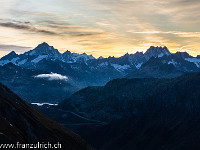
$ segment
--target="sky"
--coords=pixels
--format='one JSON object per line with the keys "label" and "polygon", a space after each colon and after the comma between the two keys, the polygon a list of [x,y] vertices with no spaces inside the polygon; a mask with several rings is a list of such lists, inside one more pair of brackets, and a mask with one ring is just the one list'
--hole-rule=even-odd
{"label": "sky", "polygon": [[194,56],[200,54],[200,0],[22,0],[0,0],[0,58],[11,51],[15,51],[18,53],[24,53],[24,52],[32,49],[42,42],[46,42],[56,48],[62,53],[67,50],[74,52],[91,54],[96,57],[102,56],[106,57],[110,56],[114,56],[118,57],[127,53],[134,53],[137,51],[141,51],[145,52],[149,46],[167,46],[171,52],[181,51],[185,51]]}

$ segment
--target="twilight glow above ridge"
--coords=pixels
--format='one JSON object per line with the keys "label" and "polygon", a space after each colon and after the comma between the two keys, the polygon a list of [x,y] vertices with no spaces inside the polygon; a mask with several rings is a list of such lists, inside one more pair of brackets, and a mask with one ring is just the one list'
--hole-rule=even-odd
{"label": "twilight glow above ridge", "polygon": [[146,51],[148,47],[152,45],[157,46],[167,46],[171,52],[181,51],[185,51],[194,56],[200,53],[200,0],[168,0],[164,1],[156,0],[75,0],[22,0],[1,0],[0,3],[1,8],[0,11],[0,57],[12,51],[22,53],[34,48],[39,44],[45,41],[56,48],[61,52],[68,50],[72,52],[92,54],[96,57],[103,56],[120,56],[126,53],[134,53],[137,51]]}

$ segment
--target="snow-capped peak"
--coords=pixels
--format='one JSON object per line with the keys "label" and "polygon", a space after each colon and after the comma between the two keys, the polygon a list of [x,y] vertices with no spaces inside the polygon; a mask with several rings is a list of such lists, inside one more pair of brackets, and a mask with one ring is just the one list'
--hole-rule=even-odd
{"label": "snow-capped peak", "polygon": [[171,55],[171,53],[166,46],[162,47],[157,47],[151,46],[144,54],[146,59],[150,59],[152,57],[161,57],[165,55]]}
{"label": "snow-capped peak", "polygon": [[98,59],[104,59],[101,55]]}
{"label": "snow-capped peak", "polygon": [[39,44],[36,48],[26,53],[26,54],[31,55],[47,55],[53,57],[61,57],[61,53],[56,49],[52,46],[49,46],[46,42],[42,42],[44,43]]}

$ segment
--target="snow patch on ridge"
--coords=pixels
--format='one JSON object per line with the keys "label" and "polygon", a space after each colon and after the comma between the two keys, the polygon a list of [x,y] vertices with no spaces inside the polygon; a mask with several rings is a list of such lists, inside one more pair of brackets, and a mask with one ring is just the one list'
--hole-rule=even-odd
{"label": "snow patch on ridge", "polygon": [[144,63],[140,63],[136,65],[136,68],[139,69],[142,65]]}
{"label": "snow patch on ridge", "polygon": [[185,58],[186,61],[193,62],[199,69],[200,67],[200,59],[196,58]]}
{"label": "snow patch on ridge", "polygon": [[169,64],[173,64],[175,67],[177,64],[177,63],[173,58],[172,60],[167,63]]}
{"label": "snow patch on ridge", "polygon": [[11,62],[16,65],[16,61],[20,58],[19,57],[15,57],[17,58],[13,58],[12,60],[1,60],[0,62],[1,67],[2,66]]}
{"label": "snow patch on ridge", "polygon": [[111,66],[112,66],[117,70],[120,72],[121,72],[131,67],[129,66],[131,65],[121,65],[115,64],[111,64]]}
{"label": "snow patch on ridge", "polygon": [[166,54],[163,53],[160,53],[158,56],[158,58],[162,57]]}
{"label": "snow patch on ridge", "polygon": [[46,55],[39,55],[39,56],[31,61],[31,62],[36,63],[37,63],[43,59],[49,57]]}
{"label": "snow patch on ridge", "polygon": [[18,61],[18,65],[22,65],[26,63],[27,61],[27,59],[25,59],[23,60],[19,62]]}
{"label": "snow patch on ridge", "polygon": [[108,62],[104,62],[98,65],[100,67],[108,66]]}

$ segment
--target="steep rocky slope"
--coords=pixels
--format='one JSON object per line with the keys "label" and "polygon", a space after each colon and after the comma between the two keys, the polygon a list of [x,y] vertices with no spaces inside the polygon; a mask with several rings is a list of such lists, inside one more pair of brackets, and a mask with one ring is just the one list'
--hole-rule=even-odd
{"label": "steep rocky slope", "polygon": [[19,97],[2,84],[0,84],[0,122],[1,120],[0,127],[0,142],[3,143],[17,143],[15,142],[26,143],[49,142],[53,144],[60,142],[62,145],[62,149],[66,150],[70,150],[74,149],[75,150],[94,149],[84,141],[80,136],[76,134],[52,120],[36,109],[24,101]]}

